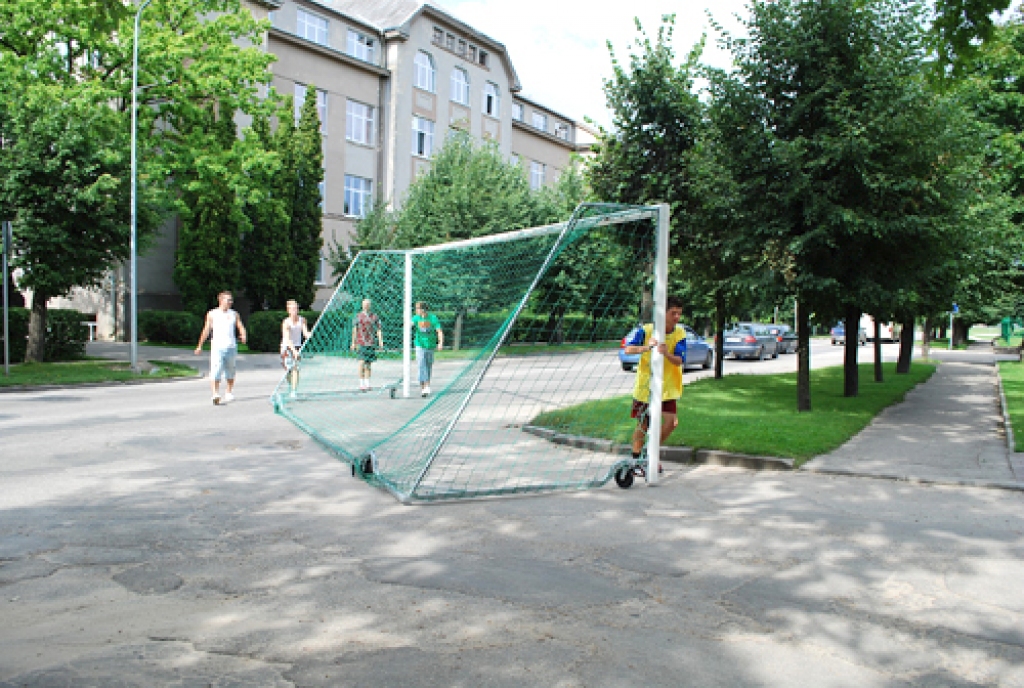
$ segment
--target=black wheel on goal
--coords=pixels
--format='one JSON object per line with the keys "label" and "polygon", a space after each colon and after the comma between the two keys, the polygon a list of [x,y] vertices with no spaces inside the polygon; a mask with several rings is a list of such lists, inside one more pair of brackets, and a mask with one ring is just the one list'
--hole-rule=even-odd
{"label": "black wheel on goal", "polygon": [[634,475],[632,467],[627,466],[619,469],[615,475],[616,484],[623,489],[629,489],[632,485],[634,481]]}
{"label": "black wheel on goal", "polygon": [[396,388],[392,387],[389,391],[389,394],[391,399],[395,399],[396,397]]}

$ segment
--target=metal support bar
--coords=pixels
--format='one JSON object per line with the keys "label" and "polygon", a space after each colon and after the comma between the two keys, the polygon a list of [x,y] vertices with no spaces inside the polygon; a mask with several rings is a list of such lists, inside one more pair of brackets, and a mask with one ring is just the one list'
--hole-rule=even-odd
{"label": "metal support bar", "polygon": [[144,0],[137,9],[134,20],[132,84],[131,127],[130,166],[131,170],[130,199],[130,263],[131,267],[130,288],[130,364],[133,372],[139,372],[138,359],[138,336],[137,297],[138,293],[137,270],[137,106],[139,46],[141,15],[152,0]]}
{"label": "metal support bar", "polygon": [[[658,209],[654,274],[654,300],[652,338],[660,344],[665,343],[665,338],[669,237],[669,226],[670,210],[668,204],[661,204]],[[664,357],[656,348],[651,351],[651,368],[649,410],[650,418],[647,443],[648,451],[647,480],[649,485],[657,485],[661,445],[663,380],[664,370]]]}
{"label": "metal support bar", "polygon": [[412,297],[413,255],[410,251],[405,254],[404,277],[403,320],[403,398],[410,398],[410,380],[412,368],[411,356],[412,338]]}
{"label": "metal support bar", "polygon": [[8,257],[11,240],[10,221],[5,221],[0,224],[0,232],[2,232],[2,260],[3,300],[3,329],[4,351],[4,372],[5,376],[10,376],[9,317],[8,272]]}

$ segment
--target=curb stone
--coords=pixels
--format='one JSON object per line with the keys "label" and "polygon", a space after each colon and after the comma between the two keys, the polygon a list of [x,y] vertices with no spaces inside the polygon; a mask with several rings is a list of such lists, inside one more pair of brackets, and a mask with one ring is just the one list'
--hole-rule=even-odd
{"label": "curb stone", "polygon": [[1012,425],[1009,417],[1007,404],[1000,374],[997,364],[996,368],[998,389],[1005,432],[1007,443],[1007,449],[1011,454],[1015,452],[1015,440]]}
{"label": "curb stone", "polygon": [[[1024,492],[1024,482],[929,478],[917,476],[886,473],[872,473],[836,468],[818,468],[805,464],[799,468],[794,468],[792,459],[746,455],[716,450],[695,450],[690,447],[663,447],[661,453],[661,461],[683,464],[699,464],[743,468],[753,470],[788,470],[834,476],[887,480],[914,484],[995,489]],[[561,444],[594,451],[625,455],[630,453],[630,446],[584,436],[563,434],[547,428],[529,425],[523,425],[521,430],[557,444]]]}
{"label": "curb stone", "polygon": [[[683,464],[702,464],[763,470],[793,470],[793,459],[747,455],[715,450],[696,450],[691,447],[671,446],[661,448],[661,461]],[[615,443],[610,440],[592,438],[584,436],[563,434],[550,429],[531,425],[523,425],[523,431],[554,443],[605,453],[620,455],[630,455],[629,445]]]}
{"label": "curb stone", "polygon": [[51,391],[124,386],[169,383],[202,379],[205,374],[197,371],[197,375],[186,375],[169,378],[143,379],[120,381],[37,385],[13,385],[0,387],[0,394],[9,393],[27,393]]}

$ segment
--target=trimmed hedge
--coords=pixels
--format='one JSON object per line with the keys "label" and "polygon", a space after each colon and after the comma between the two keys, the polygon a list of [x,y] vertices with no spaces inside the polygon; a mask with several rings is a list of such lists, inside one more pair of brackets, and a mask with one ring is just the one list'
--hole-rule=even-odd
{"label": "trimmed hedge", "polygon": [[[250,314],[247,325],[247,344],[250,351],[269,352],[279,352],[281,339],[281,323],[288,315],[286,311],[257,311]],[[305,317],[309,328],[312,329],[320,315],[318,311],[300,311],[300,315]]]}
{"label": "trimmed hedge", "polygon": [[[47,316],[47,335],[44,354],[45,361],[75,360],[84,357],[86,342],[88,338],[88,328],[80,323],[89,318],[79,311],[71,309],[49,309]],[[23,362],[26,354],[30,315],[30,310],[25,308],[12,308],[9,310],[10,346],[11,362]],[[0,328],[0,339],[2,339],[2,328]]]}
{"label": "trimmed hedge", "polygon": [[187,311],[167,311],[153,310],[139,312],[139,332],[142,339],[154,342],[179,345],[192,344],[196,343],[203,328],[203,318]]}

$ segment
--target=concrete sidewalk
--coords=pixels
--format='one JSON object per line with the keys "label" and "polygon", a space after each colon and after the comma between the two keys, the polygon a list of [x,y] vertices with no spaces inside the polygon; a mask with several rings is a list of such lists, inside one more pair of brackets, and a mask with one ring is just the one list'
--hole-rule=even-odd
{"label": "concrete sidewalk", "polygon": [[[189,366],[205,372],[210,366],[210,355],[208,350],[197,356],[191,348],[138,345],[138,356],[140,361],[153,360],[168,361]],[[117,360],[130,360],[129,344],[124,342],[113,342],[93,341],[86,344],[86,355]],[[280,369],[280,360],[276,353],[241,353],[236,361],[239,371]]]}
{"label": "concrete sidewalk", "polygon": [[[949,352],[958,362],[943,362],[930,380],[911,391],[903,402],[883,411],[868,427],[836,451],[816,458],[804,466],[804,470],[954,484],[996,487],[1024,487],[1024,475],[1017,475],[1008,456],[998,389],[998,374],[991,358],[968,357],[968,352]],[[942,354],[933,358],[946,359]]]}

